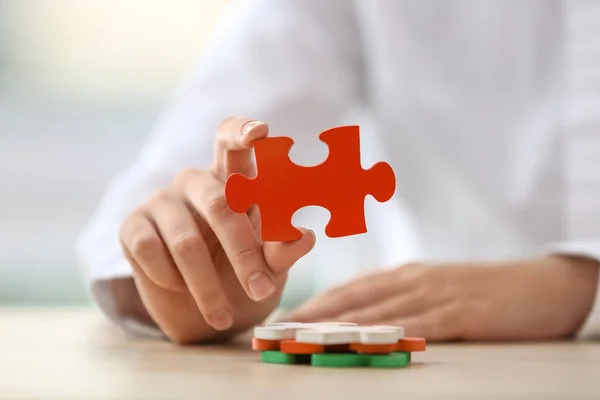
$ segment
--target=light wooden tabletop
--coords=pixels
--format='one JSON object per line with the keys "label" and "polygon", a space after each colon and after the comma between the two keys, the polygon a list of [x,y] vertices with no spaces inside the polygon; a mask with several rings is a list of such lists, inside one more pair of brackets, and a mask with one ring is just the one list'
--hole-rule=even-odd
{"label": "light wooden tabletop", "polygon": [[413,364],[405,369],[391,370],[369,369],[328,369],[305,366],[261,365],[258,353],[252,352],[246,344],[217,347],[197,347],[183,348],[160,341],[129,338],[113,328],[93,309],[30,309],[0,308],[0,399],[257,399],[266,400],[267,396],[287,400],[301,399],[306,400],[329,399],[340,396],[344,399],[467,399],[600,398],[600,344],[585,343],[507,344],[474,344],[430,345],[427,352],[413,354]]}

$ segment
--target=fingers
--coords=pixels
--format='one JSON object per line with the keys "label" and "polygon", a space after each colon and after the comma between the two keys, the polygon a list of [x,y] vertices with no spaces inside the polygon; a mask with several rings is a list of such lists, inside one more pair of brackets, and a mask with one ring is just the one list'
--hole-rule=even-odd
{"label": "fingers", "polygon": [[191,204],[208,223],[220,242],[234,270],[239,281],[249,297],[257,302],[270,297],[275,291],[274,274],[269,267],[264,257],[262,247],[255,234],[247,215],[233,212],[229,207],[224,196],[223,184],[211,174],[203,171],[190,172],[179,180],[179,184],[186,197]]}
{"label": "fingers", "polygon": [[245,175],[253,175],[254,167],[252,159],[252,142],[257,139],[268,136],[268,126],[263,122],[245,118],[237,117],[232,117],[223,121],[219,127],[217,133],[215,149],[215,162],[213,169],[216,176],[223,182],[231,173],[241,173]]}
{"label": "fingers", "polygon": [[418,289],[409,292],[391,296],[373,304],[369,304],[361,308],[353,309],[345,312],[337,316],[333,316],[331,320],[340,321],[352,322],[360,324],[379,324],[383,321],[394,319],[406,319],[424,312],[432,308],[440,305],[447,301],[443,296],[438,295],[438,293],[428,293],[423,290]]}
{"label": "fingers", "polygon": [[270,296],[276,289],[273,280],[273,274],[266,263],[263,255],[262,248],[255,235],[247,215],[233,212],[229,207],[225,199],[223,185],[211,174],[202,171],[198,171],[181,180],[182,189],[188,200],[199,213],[205,218],[221,244],[234,270],[239,281],[249,297],[256,301],[262,300]]}
{"label": "fingers", "polygon": [[431,308],[424,312],[411,317],[385,321],[383,324],[390,324],[404,327],[406,336],[421,337],[425,338],[430,341],[442,341],[455,340],[463,338],[464,326],[464,318],[458,306],[452,302],[447,302],[440,306]]}
{"label": "fingers", "polygon": [[[223,121],[218,129],[215,153],[215,174],[221,182],[225,181],[230,174],[237,172],[251,176],[255,165],[252,161],[252,141],[268,136],[268,126],[263,122],[251,119],[239,117],[232,117]],[[315,246],[315,236],[313,232],[303,231],[302,237],[296,241],[287,243],[269,243],[264,246],[264,260],[273,272],[283,272],[289,269],[296,261],[307,253]],[[249,221],[255,236],[258,236],[256,230],[259,221]],[[257,213],[249,213],[251,218],[258,215]],[[221,199],[215,201],[221,202]]]}
{"label": "fingers", "polygon": [[153,283],[162,288],[179,291],[187,287],[203,317],[209,325],[218,330],[227,329],[232,323],[232,317],[229,305],[207,248],[195,222],[191,212],[183,201],[171,192],[165,191],[160,193],[147,203],[143,210],[133,214],[124,222],[122,230],[122,240],[125,250],[133,260],[132,264],[141,270]]}
{"label": "fingers", "polygon": [[154,219],[159,232],[200,311],[208,324],[218,330],[224,330],[232,326],[233,320],[231,308],[206,244],[192,213],[183,199],[171,192],[166,192],[162,196],[158,196],[149,206],[150,212]]}
{"label": "fingers", "polygon": [[132,259],[132,264],[139,266],[153,283],[166,290],[177,291],[185,288],[184,282],[175,265],[167,249],[154,225],[144,212],[140,211],[129,216],[124,222],[120,231],[120,240],[127,256]]}
{"label": "fingers", "polygon": [[299,308],[292,312],[291,318],[298,321],[313,321],[317,320],[330,319],[348,312],[352,310],[363,308],[390,296],[405,290],[406,284],[398,281],[393,271],[385,271],[375,273],[353,281],[346,285],[331,290],[310,300]]}
{"label": "fingers", "polygon": [[264,244],[263,249],[265,259],[271,270],[275,273],[285,272],[291,268],[297,261],[308,253],[313,249],[316,242],[316,237],[313,231],[302,228],[298,228],[302,233],[301,239],[291,242],[268,242]]}

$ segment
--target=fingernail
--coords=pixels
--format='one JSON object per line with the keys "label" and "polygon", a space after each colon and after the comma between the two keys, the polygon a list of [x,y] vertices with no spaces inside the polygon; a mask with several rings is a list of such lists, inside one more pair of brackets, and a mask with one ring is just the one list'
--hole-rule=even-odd
{"label": "fingernail", "polygon": [[252,297],[255,301],[259,301],[269,296],[275,291],[275,287],[268,276],[262,271],[257,271],[250,276],[248,280],[248,286]]}
{"label": "fingernail", "polygon": [[226,330],[232,325],[233,321],[232,315],[226,310],[220,310],[212,315],[210,318],[210,323],[215,329],[220,330]]}
{"label": "fingernail", "polygon": [[260,125],[264,125],[265,124],[261,121],[251,121],[244,124],[241,129],[241,133],[244,134],[248,134],[251,130]]}

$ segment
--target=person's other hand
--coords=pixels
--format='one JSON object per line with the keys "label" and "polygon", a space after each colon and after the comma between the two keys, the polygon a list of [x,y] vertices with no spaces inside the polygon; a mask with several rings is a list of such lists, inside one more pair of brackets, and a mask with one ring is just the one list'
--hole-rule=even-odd
{"label": "person's other hand", "polygon": [[288,315],[289,320],[302,322],[335,321],[404,326],[408,336],[419,336],[435,341],[460,340],[537,340],[565,338],[576,333],[590,311],[595,297],[599,267],[595,261],[581,258],[557,256],[538,260],[502,263],[495,265],[449,265],[431,266],[412,264],[395,269],[373,273],[311,299]]}
{"label": "person's other hand", "polygon": [[231,118],[224,121],[218,129],[213,166],[208,170],[183,170],[170,187],[157,193],[142,206],[127,217],[120,230],[121,244],[134,272],[134,278],[142,301],[155,322],[169,339],[181,344],[222,338],[243,331],[264,320],[279,303],[288,270],[300,258],[311,250],[315,241],[314,232],[304,229],[301,239],[290,243],[273,242],[261,243],[259,233],[259,214],[256,206],[244,214],[234,213],[228,206],[224,196],[224,183],[229,175],[236,172],[252,177],[256,172],[251,152],[253,140],[268,136],[268,126],[261,122],[240,118]]}

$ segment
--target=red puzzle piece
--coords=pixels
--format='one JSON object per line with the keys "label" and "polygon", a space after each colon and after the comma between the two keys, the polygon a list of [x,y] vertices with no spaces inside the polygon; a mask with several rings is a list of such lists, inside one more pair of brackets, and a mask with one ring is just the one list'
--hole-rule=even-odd
{"label": "red puzzle piece", "polygon": [[252,204],[257,204],[260,211],[261,221],[261,237],[263,241],[292,241],[301,238],[301,232],[291,224],[292,216],[298,209],[308,206],[322,206],[330,211],[330,220],[324,232],[330,237],[339,237],[363,233],[367,232],[364,214],[364,202],[366,195],[370,194],[379,202],[388,201],[394,193],[396,184],[394,172],[388,163],[379,162],[367,170],[361,168],[359,126],[344,126],[326,130],[318,138],[329,146],[329,157],[320,165],[308,167],[298,166],[289,160],[289,153],[294,142],[290,137],[269,137],[256,140],[254,145],[257,167],[257,176],[252,179],[240,174],[232,174],[228,179],[225,186],[225,194],[227,202],[232,210],[239,213],[246,212]]}

